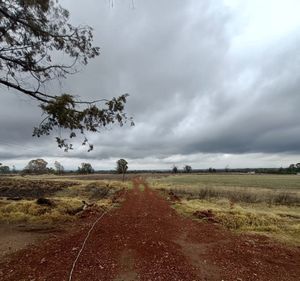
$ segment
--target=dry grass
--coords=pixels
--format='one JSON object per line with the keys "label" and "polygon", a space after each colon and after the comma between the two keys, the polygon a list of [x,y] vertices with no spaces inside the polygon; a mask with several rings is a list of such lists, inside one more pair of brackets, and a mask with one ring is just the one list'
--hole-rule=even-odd
{"label": "dry grass", "polygon": [[24,200],[17,202],[2,203],[2,206],[0,206],[0,220],[6,222],[12,222],[47,223],[51,223],[67,221],[71,221],[75,219],[74,215],[71,214],[82,205],[81,199],[69,199],[63,200],[64,199],[55,200],[55,207],[37,205],[36,200]]}
{"label": "dry grass", "polygon": [[192,215],[197,211],[202,211],[211,210],[215,216],[215,219],[228,229],[236,231],[242,231],[259,233],[274,237],[280,240],[294,244],[300,245],[300,207],[276,206],[269,207],[267,204],[236,204],[232,206],[230,201],[225,199],[208,201],[206,200],[195,200],[183,200],[179,203],[175,203],[175,208],[180,212],[185,214]]}
{"label": "dry grass", "polygon": [[186,174],[172,175],[167,177],[155,178],[152,179],[152,183],[171,187],[173,188],[178,187],[180,188],[185,187],[215,187],[238,188],[251,188],[276,190],[293,191],[300,191],[300,176],[296,175],[279,175],[257,174],[252,175],[250,174],[232,174]]}
{"label": "dry grass", "polygon": [[[0,197],[24,197],[19,201],[13,201],[3,198],[0,201],[0,222],[17,222],[40,223],[46,223],[50,224],[60,222],[72,221],[76,219],[76,215],[83,205],[83,201],[94,204],[96,208],[102,207],[115,206],[111,199],[115,192],[123,188],[129,188],[130,184],[117,181],[107,180],[85,180],[69,179],[65,177],[33,176],[27,176],[25,179],[20,177],[12,179],[1,179],[0,184],[0,191],[2,190],[3,194],[0,193]],[[36,199],[45,196],[53,202],[53,206],[38,205]]]}
{"label": "dry grass", "polygon": [[29,178],[19,180],[15,178],[0,178],[0,197],[15,197],[36,198],[46,196],[50,196],[61,190],[73,185],[77,183],[69,181],[63,182],[51,181],[47,181],[39,179],[34,180]]}
{"label": "dry grass", "polygon": [[293,191],[287,191],[273,190],[263,189],[259,190],[256,188],[239,188],[217,187],[206,187],[192,188],[184,187],[180,188],[179,187],[175,188],[166,188],[171,191],[178,196],[186,198],[190,200],[193,199],[207,200],[214,199],[227,199],[234,203],[236,202],[253,203],[266,203],[269,205],[300,205],[300,196],[299,192]]}
{"label": "dry grass", "polygon": [[[189,175],[182,175],[153,180],[152,184],[158,189],[160,189],[167,193],[171,191],[182,200],[173,205],[181,213],[193,216],[196,211],[204,211],[211,210],[215,216],[216,220],[225,227],[231,230],[241,232],[239,231],[261,233],[292,244],[300,245],[300,188],[294,179],[300,182],[300,178],[296,176],[281,176],[279,182],[277,176],[261,175],[252,177],[252,175],[231,175],[226,179],[226,175],[207,175],[203,176]],[[261,188],[259,188],[259,180],[261,180]],[[223,179],[226,184],[221,184]],[[233,185],[228,185],[230,181]]]}

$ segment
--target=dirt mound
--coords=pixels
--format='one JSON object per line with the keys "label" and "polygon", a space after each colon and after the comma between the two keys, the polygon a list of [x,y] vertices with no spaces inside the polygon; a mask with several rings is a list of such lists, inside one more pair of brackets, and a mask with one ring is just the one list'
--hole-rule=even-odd
{"label": "dirt mound", "polygon": [[126,192],[125,188],[123,188],[115,192],[112,198],[112,203],[120,203],[122,201],[122,197],[124,196]]}
{"label": "dirt mound", "polygon": [[37,204],[39,205],[52,207],[56,205],[55,204],[52,200],[45,198],[38,198],[36,201]]}
{"label": "dirt mound", "polygon": [[169,198],[171,201],[178,202],[180,201],[180,199],[173,191],[169,191],[168,196],[169,194]]}
{"label": "dirt mound", "polygon": [[194,212],[193,215],[194,216],[200,219],[204,219],[210,222],[217,223],[218,223],[217,219],[215,218],[215,214],[209,209],[210,210],[206,210],[198,211]]}
{"label": "dirt mound", "polygon": [[58,182],[54,181],[32,180],[18,180],[7,178],[0,178],[0,197],[15,198],[38,199],[38,198],[50,196],[61,190],[70,186],[76,185],[78,183],[70,182]]}

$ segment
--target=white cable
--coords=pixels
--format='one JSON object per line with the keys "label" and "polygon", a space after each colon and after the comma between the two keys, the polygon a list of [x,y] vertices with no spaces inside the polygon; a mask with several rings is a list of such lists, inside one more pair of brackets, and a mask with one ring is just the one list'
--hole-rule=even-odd
{"label": "white cable", "polygon": [[[83,250],[91,232],[99,220],[106,214],[110,211],[109,209],[105,211],[104,211],[100,216],[93,224],[89,230],[86,237],[85,238],[81,248],[77,255],[77,256],[73,263],[72,268],[70,272],[68,281],[70,281],[72,280],[72,276],[77,262]],[[124,196],[126,195],[127,191],[127,189],[125,189]]]}
{"label": "white cable", "polygon": [[72,268],[69,275],[69,279],[67,280],[71,281],[72,279],[73,272],[75,268],[77,262],[81,254],[84,249],[86,243],[88,239],[91,232],[97,223],[109,210],[108,210],[104,212],[103,212],[99,218],[95,221],[88,232],[86,237],[85,238],[81,248],[77,255],[77,256],[73,263]]}

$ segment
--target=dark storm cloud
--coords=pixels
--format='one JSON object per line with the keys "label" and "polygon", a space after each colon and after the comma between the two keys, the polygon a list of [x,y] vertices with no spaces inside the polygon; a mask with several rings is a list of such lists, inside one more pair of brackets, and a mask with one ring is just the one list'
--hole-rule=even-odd
{"label": "dark storm cloud", "polygon": [[[0,158],[34,157],[34,155],[54,156],[97,160],[122,157],[137,159],[148,157],[155,159],[167,159],[175,155],[192,155],[200,153],[300,153],[300,129],[298,125],[300,98],[299,92],[300,72],[299,34],[287,35],[281,42],[264,49],[247,49],[247,52],[236,52],[232,46],[235,14],[220,1],[135,1],[135,9],[131,9],[131,1],[116,2],[114,8],[110,7],[107,1],[90,0],[80,4],[65,0],[61,3],[70,10],[72,21],[77,24],[88,24],[94,27],[95,41],[101,48],[101,55],[93,61],[80,73],[70,78],[62,84],[51,87],[60,93],[65,92],[77,94],[83,97],[112,97],[126,92],[130,93],[127,107],[128,113],[134,117],[137,126],[130,128],[112,128],[98,135],[90,135],[91,141],[95,146],[95,150],[89,154],[79,144],[77,149],[67,154],[57,150],[52,140],[44,139],[40,142],[31,139],[32,128],[40,118],[40,112],[32,102],[20,102],[18,97],[9,95],[5,88],[1,88],[0,123]],[[15,150],[11,153],[8,148],[23,146],[24,150]]]}

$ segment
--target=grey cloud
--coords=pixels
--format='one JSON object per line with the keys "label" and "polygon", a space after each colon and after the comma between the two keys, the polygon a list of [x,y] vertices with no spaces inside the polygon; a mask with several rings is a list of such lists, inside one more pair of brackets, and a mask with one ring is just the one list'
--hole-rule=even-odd
{"label": "grey cloud", "polygon": [[[122,157],[139,160],[144,166],[147,160],[154,162],[163,159],[170,165],[174,155],[182,155],[193,159],[200,153],[231,154],[260,153],[300,153],[299,139],[300,135],[298,127],[300,98],[298,91],[300,78],[299,64],[300,54],[298,49],[300,34],[291,34],[266,49],[250,50],[246,53],[233,51],[231,46],[236,28],[235,14],[220,1],[136,1],[135,9],[130,8],[131,1],[117,2],[113,10],[103,1],[89,0],[82,4],[75,4],[69,0],[65,0],[61,2],[69,9],[74,23],[88,24],[94,27],[95,41],[101,48],[101,55],[93,61],[80,73],[59,84],[48,86],[52,90],[77,94],[83,98],[110,97],[128,92],[130,96],[127,106],[128,113],[134,117],[137,126],[104,130],[102,134],[89,136],[96,149],[88,154],[77,141],[77,149],[67,154],[57,150],[53,139],[43,138],[39,140],[31,138],[32,127],[37,123],[40,117],[40,112],[32,102],[23,102],[17,106],[19,96],[7,97],[6,89],[1,89],[2,100],[0,108],[0,158],[9,159],[39,156],[99,160]],[[9,151],[22,145],[28,149]]]}

